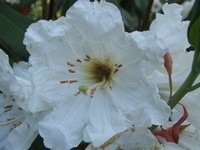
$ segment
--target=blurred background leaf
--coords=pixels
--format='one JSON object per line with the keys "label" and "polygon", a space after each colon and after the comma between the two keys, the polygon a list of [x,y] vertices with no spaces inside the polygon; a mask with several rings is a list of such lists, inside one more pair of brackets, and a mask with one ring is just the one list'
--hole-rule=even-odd
{"label": "blurred background leaf", "polygon": [[28,149],[31,150],[49,150],[51,149],[45,148],[45,147],[43,143],[43,139],[38,135],[34,142],[32,144],[30,148]]}
{"label": "blurred background leaf", "polygon": [[12,60],[16,62],[22,60],[27,60],[29,55],[23,43],[24,34],[27,28],[30,24],[34,22],[32,19],[25,16],[15,11],[11,8],[6,5],[2,0],[0,0],[0,47],[10,56]]}
{"label": "blurred background leaf", "polygon": [[200,41],[196,41],[200,39],[199,36],[200,38],[200,0],[196,0],[193,6],[192,11],[192,16],[191,21],[189,25],[188,32],[188,40],[190,44],[194,47],[196,46],[196,43],[197,45]]}

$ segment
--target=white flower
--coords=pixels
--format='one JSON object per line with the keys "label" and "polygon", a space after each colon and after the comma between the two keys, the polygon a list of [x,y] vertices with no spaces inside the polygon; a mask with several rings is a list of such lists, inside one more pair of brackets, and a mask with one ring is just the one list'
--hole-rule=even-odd
{"label": "white flower", "polygon": [[[164,37],[164,35],[166,35],[166,37],[161,39],[166,43],[167,47],[171,47],[169,50],[170,53],[173,61],[172,74],[173,89],[173,93],[179,88],[184,81],[191,70],[193,56],[195,52],[186,52],[185,50],[189,45],[187,39],[187,34],[188,22],[182,21],[181,20],[181,6],[179,6],[173,3],[172,8],[169,8],[170,6],[172,5],[166,5],[168,9],[164,11],[168,14],[170,13],[175,14],[174,19],[170,18],[173,20],[174,32],[174,36],[172,37],[176,36],[175,34],[179,35],[174,42],[168,42],[171,40],[167,40],[173,36],[164,32],[169,31],[170,34],[171,28],[170,22],[166,23],[166,28],[162,28],[163,24],[162,20],[168,20],[169,15],[164,14],[162,19],[160,21],[160,17],[155,19],[153,24],[151,24],[151,27],[156,29],[157,28],[159,32],[159,37]],[[195,90],[189,93],[180,101],[187,109],[189,114],[188,121],[198,129],[200,128],[200,120],[198,116],[200,108],[199,101],[200,89]],[[168,100],[169,98],[169,89],[168,76],[163,66],[162,67],[158,67],[151,76],[151,80],[155,82],[157,85],[160,94],[163,99]],[[180,111],[182,110],[177,105],[176,109]],[[200,82],[199,77],[195,83],[196,83]],[[175,21],[176,20],[175,18],[180,18],[179,20]],[[155,22],[157,23],[155,27],[154,28]],[[167,10],[170,12],[166,12]],[[174,48],[172,48],[175,44]]]}
{"label": "white flower", "polygon": [[117,134],[111,138],[98,148],[94,148],[91,143],[86,149],[87,150],[95,150],[93,149],[100,150],[115,150],[119,149],[126,150],[151,150],[151,149],[155,150],[159,150],[159,147],[160,145],[158,141],[154,135],[150,132],[150,130],[143,128],[130,128],[125,131]]}
{"label": "white flower", "polygon": [[143,128],[139,128],[129,129],[121,133],[119,133],[114,136],[105,143],[98,148],[94,148],[91,143],[86,149],[87,150],[103,150],[101,149],[108,150],[120,149],[127,150],[137,149],[146,150],[154,149],[157,150],[198,150],[200,145],[200,132],[195,129],[191,128],[193,127],[187,127],[180,135],[179,143],[177,144],[170,142],[159,142],[153,134],[147,129]]}
{"label": "white flower", "polygon": [[[190,46],[189,45],[187,38],[187,30],[189,23],[189,21],[182,21],[181,10],[182,12],[182,6],[177,4],[167,4],[167,3],[162,6],[163,14],[156,13],[156,19],[151,23],[149,31],[139,32],[133,32],[132,34],[132,38],[136,41],[140,48],[147,51],[149,50],[153,51],[153,54],[149,56],[146,56],[150,59],[155,59],[160,61],[161,62],[158,54],[165,54],[167,49],[172,55],[174,61],[180,60],[181,55],[180,53],[184,54],[186,49]],[[181,65],[180,67],[180,63],[174,63],[177,70],[181,70],[184,66],[185,69],[185,61],[182,61]],[[165,72],[164,68],[162,72]]]}
{"label": "white flower", "polygon": [[[104,143],[104,144],[97,148],[93,147],[91,143],[86,150],[93,150],[95,149],[100,150],[105,149],[103,150],[123,149],[127,150],[138,149],[142,149],[147,150],[151,149],[162,150],[187,150],[185,149],[194,150],[198,150],[200,146],[200,132],[191,125],[189,124],[185,121],[183,126],[183,122],[187,117],[187,112],[185,111],[183,116],[176,121],[174,122],[168,122],[163,125],[162,128],[158,129],[152,133],[149,129],[141,128],[133,128],[117,134]],[[176,142],[177,138],[178,140],[176,144]],[[184,126],[186,127],[184,130]]]}
{"label": "white flower", "polygon": [[18,150],[28,150],[28,149],[37,135],[37,131],[36,127],[35,122],[33,122],[32,116],[21,109],[16,103],[18,100],[14,97],[12,89],[13,90],[18,90],[19,88],[17,84],[17,82],[18,82],[13,73],[13,71],[8,62],[8,57],[1,49],[0,52],[0,133],[1,131],[0,138],[0,149],[3,150],[9,150],[13,149]]}
{"label": "white flower", "polygon": [[[182,21],[182,17],[180,14],[182,10],[182,6],[174,3],[172,4],[167,4],[167,3],[162,6],[163,13],[165,14],[161,14],[157,13],[156,15],[156,19],[151,23],[150,27],[150,31],[154,32],[157,38],[162,40],[170,51],[185,51],[185,49],[189,47],[189,44],[187,38],[187,30],[189,23],[189,21]],[[181,44],[177,44],[181,42]]]}
{"label": "white flower", "polygon": [[[47,81],[45,77],[44,79],[43,76],[41,76],[40,70],[36,69],[29,64],[30,63],[22,62],[22,61],[18,63],[13,65],[13,69],[15,76],[18,81],[18,85],[20,88],[20,90],[13,90],[14,94],[15,92],[15,98],[16,96],[18,100],[17,102],[18,106],[22,108],[24,110],[31,113],[42,113],[51,109],[51,106],[46,102],[43,100],[45,99],[42,93],[43,93],[43,85],[45,85]],[[48,71],[46,75],[48,76]]]}
{"label": "white flower", "polygon": [[99,146],[111,137],[117,133],[123,131],[132,125],[148,127],[154,124],[161,124],[167,120],[170,114],[170,108],[159,98],[155,85],[148,81],[143,74],[143,68],[149,65],[143,63],[144,53],[136,45],[129,34],[124,32],[123,22],[119,10],[113,5],[104,1],[97,1],[91,2],[88,0],[78,0],[67,12],[66,17],[62,17],[55,21],[40,21],[30,26],[26,32],[24,41],[31,56],[29,61],[35,70],[39,71],[41,77],[46,79],[46,83],[42,87],[42,94],[45,100],[55,106],[52,113],[46,116],[44,120],[40,123],[39,131],[44,140],[45,145],[52,149],[58,150],[69,149],[76,146],[83,140],[88,142],[92,142],[94,146]]}

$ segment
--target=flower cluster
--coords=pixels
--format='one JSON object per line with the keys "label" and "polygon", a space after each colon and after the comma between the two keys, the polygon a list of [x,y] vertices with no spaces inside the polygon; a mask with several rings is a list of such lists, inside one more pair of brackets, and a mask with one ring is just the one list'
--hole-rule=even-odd
{"label": "flower cluster", "polygon": [[[137,31],[126,33],[120,12],[116,6],[103,0],[91,2],[87,0],[78,0],[67,12],[65,17],[61,17],[54,21],[41,20],[29,26],[25,34],[24,43],[30,55],[28,62],[17,62],[11,69],[6,54],[0,51],[0,128],[1,132],[0,139],[0,149],[7,150],[14,149],[27,150],[38,134],[43,138],[45,146],[53,150],[67,150],[77,146],[83,141],[91,144],[86,149],[105,149],[109,150],[118,149],[167,149],[171,148],[178,149],[182,148],[193,149],[200,147],[200,134],[197,130],[200,124],[197,115],[200,107],[197,103],[199,92],[198,90],[187,95],[175,109],[171,110],[167,103],[170,96],[170,90],[174,93],[184,80],[190,70],[193,52],[187,54],[185,49],[190,46],[187,40],[188,21],[182,21],[181,11],[182,7],[177,4],[163,4],[162,9],[165,14],[157,14],[148,31],[141,32]],[[173,80],[173,89],[170,89],[168,81],[169,75]],[[158,127],[153,131],[154,126]],[[163,65],[167,63],[172,65]]]}

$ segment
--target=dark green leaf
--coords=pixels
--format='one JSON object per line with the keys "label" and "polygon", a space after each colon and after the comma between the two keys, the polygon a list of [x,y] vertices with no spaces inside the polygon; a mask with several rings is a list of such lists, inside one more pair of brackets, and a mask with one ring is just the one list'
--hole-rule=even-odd
{"label": "dark green leaf", "polygon": [[24,33],[29,25],[34,22],[33,20],[20,14],[12,9],[8,6],[1,0],[0,1],[0,47],[1,47],[16,61],[23,60],[27,60],[28,56],[28,52],[27,52],[25,47],[23,44]]}
{"label": "dark green leaf", "polygon": [[29,150],[50,150],[44,146],[42,137],[41,137],[38,135],[34,142],[32,144]]}
{"label": "dark green leaf", "polygon": [[67,11],[77,0],[65,0],[63,4],[61,15],[64,16],[65,16]]}
{"label": "dark green leaf", "polygon": [[136,8],[138,12],[140,18],[144,18],[144,17],[148,3],[149,0],[135,0],[133,1]]}
{"label": "dark green leaf", "polygon": [[194,48],[197,43],[195,42],[200,42],[200,41],[197,41],[197,40],[200,35],[200,0],[196,0],[193,6],[192,11],[192,17],[191,21],[189,25],[188,32],[188,40],[190,44],[191,44]]}

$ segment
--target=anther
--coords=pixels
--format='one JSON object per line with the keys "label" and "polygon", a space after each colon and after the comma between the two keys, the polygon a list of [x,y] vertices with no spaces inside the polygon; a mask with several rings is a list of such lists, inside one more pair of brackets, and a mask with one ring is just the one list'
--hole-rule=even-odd
{"label": "anther", "polygon": [[8,105],[4,107],[4,112],[7,112],[12,110],[13,106],[14,105]]}
{"label": "anther", "polygon": [[71,80],[69,81],[70,85],[71,83],[75,83],[79,81],[77,80]]}
{"label": "anther", "polygon": [[120,70],[116,69],[114,70],[114,74],[118,71]]}
{"label": "anther", "polygon": [[90,59],[86,58],[85,57],[84,61],[90,61]]}
{"label": "anther", "polygon": [[64,80],[59,82],[62,84],[67,83],[70,81],[66,80]]}
{"label": "anther", "polygon": [[96,90],[96,88],[94,88],[90,90],[90,94],[93,95]]}
{"label": "anther", "polygon": [[72,67],[76,66],[75,65],[69,62],[67,62],[67,66],[68,65]]}
{"label": "anther", "polygon": [[18,122],[14,124],[13,125],[13,129],[17,127],[22,124],[22,122]]}
{"label": "anther", "polygon": [[112,90],[112,86],[109,86],[109,89]]}
{"label": "anther", "polygon": [[89,60],[91,60],[91,57],[88,55],[86,55],[86,58]]}
{"label": "anther", "polygon": [[80,63],[81,63],[81,60],[79,59],[75,60]]}
{"label": "anther", "polygon": [[116,67],[119,68],[123,66],[122,64],[121,64]]}
{"label": "anther", "polygon": [[75,73],[75,71],[71,69],[67,70],[71,73]]}
{"label": "anther", "polygon": [[76,96],[80,94],[81,92],[82,91],[78,91],[75,95]]}

